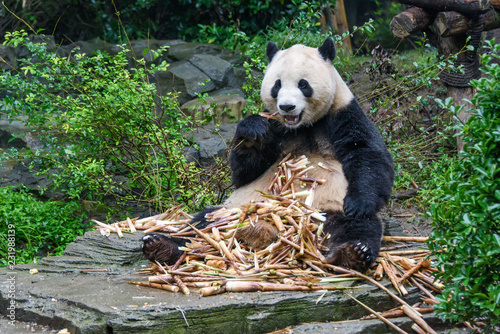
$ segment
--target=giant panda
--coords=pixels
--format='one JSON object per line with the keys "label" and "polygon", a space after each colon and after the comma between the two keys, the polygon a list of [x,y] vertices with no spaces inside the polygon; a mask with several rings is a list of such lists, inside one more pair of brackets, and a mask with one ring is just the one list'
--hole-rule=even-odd
{"label": "giant panda", "polygon": [[[329,249],[324,255],[328,263],[359,269],[366,269],[375,259],[379,251],[382,234],[382,226],[376,214],[386,203],[392,190],[394,171],[392,160],[378,131],[361,109],[352,93],[332,64],[335,54],[333,38],[328,37],[319,48],[296,45],[280,51],[275,43],[269,42],[267,49],[269,63],[262,82],[261,97],[269,113],[277,112],[279,119],[271,119],[258,115],[252,115],[244,119],[238,124],[232,144],[230,159],[233,183],[236,189],[222,206],[229,207],[238,207],[260,199],[261,194],[255,190],[266,191],[276,172],[278,163],[289,153],[295,156],[306,155],[312,164],[323,163],[327,168],[313,168],[308,176],[326,180],[325,184],[317,188],[312,205],[326,214],[324,231],[332,234],[326,245]],[[170,264],[176,261],[182,253],[177,249],[185,241],[160,234],[151,234],[143,236],[143,251],[147,258]],[[246,227],[239,235],[251,247],[264,248],[274,240],[278,232],[270,223]],[[216,208],[209,207],[197,214],[193,220],[200,228],[208,225],[203,216]]]}

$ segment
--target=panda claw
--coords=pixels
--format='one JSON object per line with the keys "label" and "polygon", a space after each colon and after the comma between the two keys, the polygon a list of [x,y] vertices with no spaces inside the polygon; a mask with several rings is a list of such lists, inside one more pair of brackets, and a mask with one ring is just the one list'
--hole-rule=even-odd
{"label": "panda claw", "polygon": [[327,262],[330,263],[350,268],[363,270],[368,268],[371,263],[375,255],[372,250],[368,245],[361,242],[346,242],[333,248],[336,249],[330,253],[327,257]]}

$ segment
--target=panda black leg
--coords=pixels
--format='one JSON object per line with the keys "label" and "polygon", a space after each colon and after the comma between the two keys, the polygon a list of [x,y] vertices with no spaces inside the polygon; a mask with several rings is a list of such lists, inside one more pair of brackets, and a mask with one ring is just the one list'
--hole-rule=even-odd
{"label": "panda black leg", "polygon": [[143,244],[142,249],[143,253],[148,260],[152,262],[157,262],[161,264],[173,265],[182,254],[181,250],[177,249],[185,244],[185,240],[176,238],[172,238],[164,234],[156,233],[150,233],[143,236],[142,239]]}
{"label": "panda black leg", "polygon": [[[173,265],[179,259],[183,252],[178,247],[186,245],[186,239],[174,238],[164,234],[158,233],[148,233],[141,238],[143,242],[142,247],[143,253],[148,260],[152,262],[158,262],[161,264],[165,263],[168,265]],[[196,228],[201,229],[206,227],[210,222],[205,219],[205,215],[220,208],[221,207],[208,207],[197,213],[191,221],[190,224],[196,224]]]}
{"label": "panda black leg", "polygon": [[352,218],[338,212],[327,215],[328,220],[325,225],[325,232],[330,233],[331,236],[326,245],[330,250],[325,255],[327,262],[333,264],[361,270],[367,269],[373,262],[377,256],[380,248],[382,233],[382,226],[377,217],[365,218]]}

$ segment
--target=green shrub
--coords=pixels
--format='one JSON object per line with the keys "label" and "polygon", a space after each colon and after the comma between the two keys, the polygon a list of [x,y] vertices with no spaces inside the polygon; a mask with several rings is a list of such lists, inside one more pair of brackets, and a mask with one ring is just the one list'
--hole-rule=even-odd
{"label": "green shrub", "polygon": [[17,264],[33,262],[34,258],[39,258],[48,254],[59,255],[64,251],[66,245],[85,232],[83,221],[84,216],[80,211],[80,205],[76,202],[65,203],[52,201],[48,202],[43,202],[37,199],[27,192],[25,188],[16,191],[13,187],[2,187],[0,191],[0,266],[7,266],[14,259],[9,257],[9,242],[15,240],[15,260]]}
{"label": "green shrub", "polygon": [[6,35],[7,43],[26,46],[34,56],[30,59],[20,60],[21,66],[18,72],[5,72],[0,79],[0,86],[7,90],[7,97],[0,102],[0,109],[11,120],[21,120],[31,127],[44,145],[43,149],[15,151],[9,151],[8,158],[29,159],[31,169],[52,179],[56,188],[62,191],[71,199],[101,200],[108,194],[123,202],[140,201],[151,203],[157,208],[177,202],[184,203],[194,211],[214,201],[221,191],[217,186],[221,180],[227,180],[227,173],[222,169],[219,174],[213,175],[186,161],[184,154],[190,144],[186,136],[193,125],[191,118],[182,114],[174,94],[158,96],[155,84],[148,80],[158,71],[165,71],[168,65],[164,62],[146,67],[144,59],[130,61],[129,50],[124,48],[114,56],[99,51],[92,56],[73,53],[70,58],[58,56],[45,42],[34,43],[29,40],[26,33],[21,31]]}
{"label": "green shrub", "polygon": [[488,62],[494,57],[499,58],[500,45],[495,45],[490,41],[487,45],[491,52],[483,56],[483,71],[486,77],[470,82],[477,92],[472,100],[475,108],[469,121],[460,127],[465,144],[459,168],[455,170],[450,170],[445,174],[442,184],[443,198],[431,206],[430,213],[433,219],[434,229],[431,237],[430,246],[437,260],[438,266],[444,270],[438,275],[446,284],[442,295],[437,297],[441,303],[436,305],[439,315],[445,319],[457,321],[473,320],[477,318],[491,326],[499,323],[500,317],[500,132],[500,65]]}

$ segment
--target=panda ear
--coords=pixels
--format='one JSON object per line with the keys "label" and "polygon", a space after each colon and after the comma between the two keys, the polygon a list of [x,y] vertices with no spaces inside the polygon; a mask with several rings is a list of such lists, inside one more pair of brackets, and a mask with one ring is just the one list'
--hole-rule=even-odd
{"label": "panda ear", "polygon": [[336,52],[335,49],[335,45],[333,40],[331,36],[327,37],[323,45],[318,48],[320,54],[324,59],[326,62],[327,60],[332,61],[335,57]]}
{"label": "panda ear", "polygon": [[271,62],[276,53],[279,51],[277,46],[274,42],[270,41],[267,46],[267,56],[269,60],[269,62]]}

